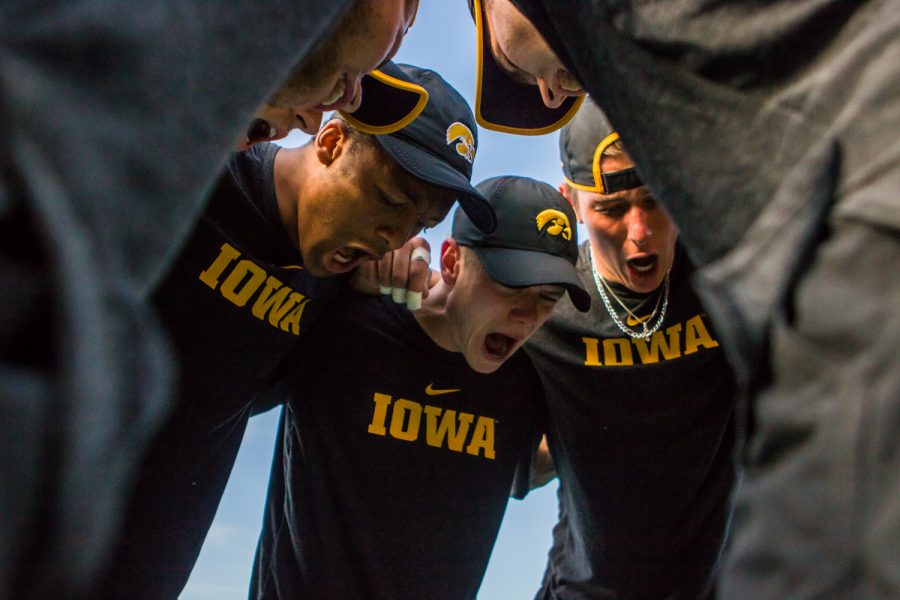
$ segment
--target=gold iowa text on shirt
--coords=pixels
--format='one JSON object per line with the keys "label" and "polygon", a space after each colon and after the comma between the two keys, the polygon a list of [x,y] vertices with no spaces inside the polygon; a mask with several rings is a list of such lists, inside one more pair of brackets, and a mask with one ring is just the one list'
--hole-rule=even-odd
{"label": "gold iowa text on shirt", "polygon": [[424,440],[427,445],[476,456],[480,454],[487,459],[495,460],[495,419],[418,403],[410,400],[398,398],[395,402],[391,395],[375,392],[373,396],[374,405],[372,419],[368,426],[368,433],[379,436],[389,436],[402,441],[413,442],[420,440],[424,413]]}
{"label": "gold iowa text on shirt", "polygon": [[301,319],[305,308],[310,299],[289,287],[254,262],[246,259],[240,259],[241,253],[227,242],[221,246],[219,254],[206,270],[200,272],[199,279],[212,289],[218,291],[223,298],[238,307],[245,308],[255,295],[255,301],[250,305],[250,311],[253,316],[281,330],[299,336]]}
{"label": "gold iowa text on shirt", "polygon": [[585,350],[585,366],[634,366],[636,357],[640,364],[653,364],[661,361],[672,360],[696,353],[702,348],[711,349],[719,346],[718,342],[711,336],[703,321],[703,315],[698,314],[685,322],[676,324],[653,334],[649,342],[640,339],[622,338],[610,338],[601,340],[589,337],[582,338]]}

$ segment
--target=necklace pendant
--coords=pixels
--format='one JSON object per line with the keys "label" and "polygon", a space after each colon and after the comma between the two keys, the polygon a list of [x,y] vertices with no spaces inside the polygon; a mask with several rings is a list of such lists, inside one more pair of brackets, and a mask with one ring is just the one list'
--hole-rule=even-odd
{"label": "necklace pendant", "polygon": [[[592,273],[597,290],[609,315],[618,328],[630,337],[648,342],[653,334],[660,328],[664,321],[669,297],[670,271],[667,271],[664,281],[664,287],[657,299],[657,304],[652,313],[643,320],[639,320],[643,330],[642,332],[635,331],[626,326],[618,316],[604,290],[605,286],[623,309],[633,318],[638,319],[625,304],[617,297],[612,289],[598,273],[594,264],[593,256],[589,252],[589,259]],[[656,314],[659,309],[659,313],[655,325],[649,329],[647,324]]]}

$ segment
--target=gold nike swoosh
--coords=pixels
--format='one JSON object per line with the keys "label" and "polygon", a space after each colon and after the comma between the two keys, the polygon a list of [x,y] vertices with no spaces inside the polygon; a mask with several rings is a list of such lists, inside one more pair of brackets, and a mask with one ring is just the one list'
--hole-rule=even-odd
{"label": "gold nike swoosh", "polygon": [[441,395],[445,394],[458,392],[462,390],[458,389],[434,389],[433,384],[429,384],[425,390],[426,395],[431,396]]}
{"label": "gold nike swoosh", "polygon": [[648,320],[652,315],[647,315],[643,317],[640,317],[636,319],[629,314],[626,319],[626,324],[629,326],[635,326],[640,324]]}

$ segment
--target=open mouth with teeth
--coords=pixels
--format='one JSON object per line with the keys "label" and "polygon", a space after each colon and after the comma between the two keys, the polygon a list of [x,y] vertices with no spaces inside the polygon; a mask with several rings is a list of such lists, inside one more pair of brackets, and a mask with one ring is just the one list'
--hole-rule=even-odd
{"label": "open mouth with teeth", "polygon": [[338,80],[328,97],[323,100],[317,109],[324,111],[336,110],[346,105],[352,100],[354,91],[353,86],[348,85],[348,76],[344,75],[341,79]]}
{"label": "open mouth with teeth", "polygon": [[485,336],[484,345],[485,351],[490,358],[499,361],[505,360],[516,346],[517,340],[516,339],[501,333],[491,333]]}
{"label": "open mouth with teeth", "polygon": [[328,270],[334,273],[344,273],[351,270],[367,259],[375,259],[372,254],[359,248],[345,247],[334,252],[329,261]]}
{"label": "open mouth with teeth", "polygon": [[278,132],[276,128],[263,119],[255,118],[250,124],[246,131],[246,142],[249,145],[264,141],[270,141],[278,137]]}
{"label": "open mouth with teeth", "polygon": [[639,274],[645,274],[652,273],[658,264],[658,257],[655,255],[647,255],[634,258],[626,260],[626,263],[629,270]]}

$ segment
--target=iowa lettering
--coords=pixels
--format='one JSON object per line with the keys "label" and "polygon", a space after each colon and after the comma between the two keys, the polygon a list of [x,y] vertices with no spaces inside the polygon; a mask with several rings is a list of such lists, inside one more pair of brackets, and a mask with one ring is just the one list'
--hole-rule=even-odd
{"label": "iowa lettering", "polygon": [[376,392],[373,397],[374,405],[372,420],[368,427],[368,433],[384,437],[388,435],[399,440],[414,442],[420,438],[424,413],[424,437],[427,445],[439,448],[446,448],[454,452],[465,453],[475,456],[481,455],[488,459],[495,459],[494,441],[495,437],[495,419],[471,414],[421,404],[405,399],[398,399],[394,403],[392,396]]}
{"label": "iowa lettering", "polygon": [[649,341],[626,338],[608,338],[601,341],[595,338],[582,337],[585,348],[585,366],[604,366],[609,367],[634,365],[636,359],[641,364],[652,364],[664,360],[672,360],[698,352],[702,348],[712,349],[719,346],[718,342],[711,336],[704,323],[701,315],[697,315],[682,324],[676,324],[662,331],[655,332]]}
{"label": "iowa lettering", "polygon": [[246,307],[251,298],[256,297],[250,308],[251,315],[271,325],[294,335],[299,335],[301,317],[306,306],[310,299],[288,287],[275,277],[270,275],[260,266],[249,260],[244,259],[238,260],[240,252],[226,242],[221,248],[219,255],[207,269],[200,273],[199,278],[204,284],[217,291],[227,300],[238,307]]}

